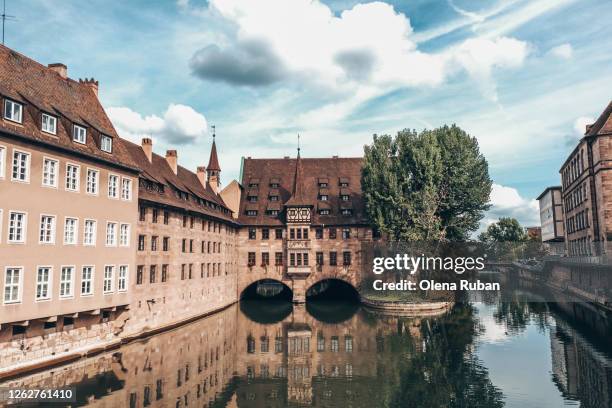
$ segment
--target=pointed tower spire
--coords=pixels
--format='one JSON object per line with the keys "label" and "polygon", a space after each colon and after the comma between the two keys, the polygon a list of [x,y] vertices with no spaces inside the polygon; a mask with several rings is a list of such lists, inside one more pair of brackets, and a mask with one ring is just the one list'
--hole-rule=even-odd
{"label": "pointed tower spire", "polygon": [[216,125],[211,125],[212,131],[213,141],[209,161],[208,165],[206,170],[208,178],[208,182],[211,187],[215,193],[218,193],[220,184],[220,171],[221,171],[218,159],[217,151],[216,146]]}
{"label": "pointed tower spire", "polygon": [[300,137],[298,133],[298,144],[296,164],[294,179],[294,183],[293,188],[292,195],[285,205],[291,206],[310,205],[307,200],[304,190],[303,169],[301,155],[300,156],[301,149],[299,143]]}

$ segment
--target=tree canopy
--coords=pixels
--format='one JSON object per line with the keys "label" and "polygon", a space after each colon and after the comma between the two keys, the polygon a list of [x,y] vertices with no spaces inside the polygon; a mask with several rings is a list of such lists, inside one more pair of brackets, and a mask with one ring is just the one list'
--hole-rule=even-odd
{"label": "tree canopy", "polygon": [[419,132],[412,130],[402,130],[394,137],[388,135],[374,136],[373,144],[365,146],[364,166],[362,173],[362,187],[366,201],[367,213],[374,225],[381,231],[389,234],[392,239],[406,241],[424,240],[429,241],[465,241],[478,228],[479,222],[488,208],[492,183],[488,171],[488,163],[480,152],[477,140],[455,125]]}
{"label": "tree canopy", "polygon": [[514,242],[518,243],[527,241],[528,239],[524,229],[515,218],[503,217],[496,222],[488,226],[487,230],[479,235],[479,240],[483,242],[493,243],[506,242]]}

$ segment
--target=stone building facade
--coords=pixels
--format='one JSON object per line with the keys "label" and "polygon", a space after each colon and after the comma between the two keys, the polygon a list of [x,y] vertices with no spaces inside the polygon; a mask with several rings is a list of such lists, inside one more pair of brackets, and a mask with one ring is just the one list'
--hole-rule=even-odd
{"label": "stone building facade", "polygon": [[562,190],[561,186],[553,186],[545,189],[537,199],[539,204],[541,227],[541,236],[542,242],[548,243],[561,242],[564,240],[564,220],[562,194]]}
{"label": "stone building facade", "polygon": [[132,244],[137,220],[138,193],[135,187],[139,171],[132,164],[127,152],[97,97],[98,83],[92,79],[76,81],[67,77],[67,67],[61,64],[43,65],[0,45],[0,283],[2,287],[0,305],[0,368],[62,353],[68,350],[90,346],[114,338],[123,328],[131,300],[129,288],[134,268],[135,250]]}
{"label": "stone building facade", "polygon": [[587,126],[585,134],[563,165],[560,171],[562,180],[562,193],[565,221],[565,238],[568,254],[574,256],[582,256],[597,255],[605,252],[609,242],[612,242],[612,103],[611,101],[594,124]]}

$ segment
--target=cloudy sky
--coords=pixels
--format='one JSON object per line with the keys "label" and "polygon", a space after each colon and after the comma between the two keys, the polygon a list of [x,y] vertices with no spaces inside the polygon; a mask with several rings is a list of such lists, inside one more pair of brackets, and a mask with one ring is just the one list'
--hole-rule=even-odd
{"label": "cloudy sky", "polygon": [[612,2],[589,0],[473,0],[364,2],[349,0],[291,0],[65,1],[7,0],[8,14],[16,15],[17,20],[7,23],[7,45],[43,63],[62,62],[68,65],[71,78],[94,77],[100,81],[100,98],[121,136],[138,142],[142,136],[153,137],[158,154],[173,146],[179,150],[179,161],[191,169],[207,162],[210,145],[210,124],[216,124],[224,183],[238,176],[241,156],[278,157],[295,154],[297,133],[302,136],[303,156],[359,156],[374,133],[393,133],[402,128],[424,129],[454,122],[478,138],[495,183],[489,220],[504,215],[516,216],[523,224],[538,224],[536,197],[546,186],[559,184],[558,169],[587,124],[598,116],[612,97],[612,25],[607,23],[612,12]]}

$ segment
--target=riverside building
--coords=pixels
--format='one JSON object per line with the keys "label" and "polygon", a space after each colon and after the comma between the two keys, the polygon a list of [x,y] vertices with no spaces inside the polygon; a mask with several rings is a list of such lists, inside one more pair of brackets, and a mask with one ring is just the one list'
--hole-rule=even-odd
{"label": "riverside building", "polygon": [[2,286],[0,308],[0,360],[3,366],[21,362],[29,357],[37,358],[113,338],[124,325],[131,298],[130,288],[133,277],[136,252],[133,244],[138,211],[137,170],[98,99],[98,82],[91,79],[75,81],[67,76],[67,66],[60,64],[42,65],[0,44],[0,282]]}

